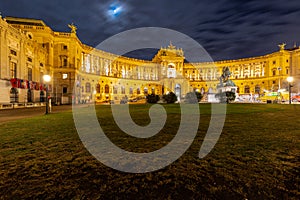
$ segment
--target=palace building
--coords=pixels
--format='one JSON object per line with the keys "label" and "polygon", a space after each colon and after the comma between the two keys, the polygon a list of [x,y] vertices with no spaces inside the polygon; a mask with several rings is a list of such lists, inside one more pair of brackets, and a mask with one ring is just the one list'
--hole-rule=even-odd
{"label": "palace building", "polygon": [[[300,93],[300,48],[285,49],[285,44],[279,45],[279,50],[273,53],[256,57],[211,62],[189,63],[185,61],[184,51],[171,44],[160,49],[151,61],[131,58],[96,49],[81,42],[76,34],[76,28],[73,24],[69,25],[70,32],[55,32],[41,20],[10,17],[2,18],[0,15],[0,105],[16,103],[21,104],[45,102],[47,88],[53,102],[60,104],[76,103],[85,101],[92,102],[101,102],[111,100],[118,101],[125,97],[130,98],[144,97],[145,95],[153,93],[160,95],[173,91],[181,100],[189,92],[195,90],[205,94],[216,92],[216,88],[224,67],[228,67],[232,73],[231,78],[236,85],[239,95],[261,94],[265,91],[275,91],[288,88],[288,84],[286,80],[288,76],[294,77],[293,93]],[[51,75],[51,83],[45,83],[42,77],[46,74]]]}

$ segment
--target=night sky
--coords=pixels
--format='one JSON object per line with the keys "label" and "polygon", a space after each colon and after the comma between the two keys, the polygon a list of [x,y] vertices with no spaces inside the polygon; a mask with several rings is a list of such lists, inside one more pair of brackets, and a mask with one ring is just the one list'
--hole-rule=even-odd
{"label": "night sky", "polygon": [[[78,27],[77,34],[79,38],[83,43],[94,47],[107,38],[120,32],[134,28],[145,27],[160,27],[172,29],[178,31],[187,35],[195,40],[204,47],[214,60],[222,60],[242,58],[263,55],[277,51],[279,43],[287,43],[287,48],[291,48],[295,45],[300,46],[300,0],[266,0],[251,0],[247,1],[237,0],[161,0],[160,1],[148,0],[106,1],[104,0],[53,0],[49,1],[33,0],[0,0],[0,10],[3,17],[8,16],[41,19],[55,31],[69,32],[68,24],[73,23]],[[150,59],[153,57],[153,52],[149,51],[146,53],[136,52],[131,55],[139,58]]]}

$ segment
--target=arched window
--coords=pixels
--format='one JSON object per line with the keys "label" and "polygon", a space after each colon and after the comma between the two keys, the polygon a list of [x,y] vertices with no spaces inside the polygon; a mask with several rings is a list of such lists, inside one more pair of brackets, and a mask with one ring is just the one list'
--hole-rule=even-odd
{"label": "arched window", "polygon": [[204,94],[205,92],[205,90],[203,86],[201,89],[201,94]]}
{"label": "arched window", "polygon": [[99,93],[100,93],[100,84],[97,84],[96,87],[96,92]]}
{"label": "arched window", "polygon": [[140,94],[140,88],[137,88],[137,94]]}
{"label": "arched window", "polygon": [[117,94],[118,93],[118,89],[117,86],[113,86],[113,94]]}
{"label": "arched window", "polygon": [[167,76],[169,78],[175,78],[176,76],[176,71],[175,64],[171,63],[168,65],[168,69]]}
{"label": "arched window", "polygon": [[244,88],[244,93],[250,93],[250,88],[247,84]]}
{"label": "arched window", "polygon": [[109,87],[106,83],[105,88],[105,93],[108,94],[109,92]]}
{"label": "arched window", "polygon": [[133,89],[134,88],[130,87],[129,92],[129,94],[133,94]]}
{"label": "arched window", "polygon": [[175,86],[175,95],[177,96],[178,100],[179,101],[180,101],[181,95],[181,85],[177,83]]}
{"label": "arched window", "polygon": [[255,87],[255,93],[259,94],[260,92],[260,87],[261,86],[257,85]]}
{"label": "arched window", "polygon": [[86,90],[85,88],[87,94],[88,93],[89,93],[91,89],[91,87],[90,83],[86,83]]}
{"label": "arched window", "polygon": [[155,94],[155,89],[156,88],[152,87],[151,92],[153,94]]}
{"label": "arched window", "polygon": [[144,89],[144,94],[147,95],[148,93],[148,88],[146,86]]}
{"label": "arched window", "polygon": [[121,88],[121,94],[125,94],[125,87],[123,85]]}

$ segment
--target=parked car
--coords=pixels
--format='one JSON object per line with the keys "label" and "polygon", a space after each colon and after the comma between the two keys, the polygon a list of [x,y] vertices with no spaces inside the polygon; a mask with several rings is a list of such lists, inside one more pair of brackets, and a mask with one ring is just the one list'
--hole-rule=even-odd
{"label": "parked car", "polygon": [[300,94],[294,96],[290,99],[294,102],[300,102]]}

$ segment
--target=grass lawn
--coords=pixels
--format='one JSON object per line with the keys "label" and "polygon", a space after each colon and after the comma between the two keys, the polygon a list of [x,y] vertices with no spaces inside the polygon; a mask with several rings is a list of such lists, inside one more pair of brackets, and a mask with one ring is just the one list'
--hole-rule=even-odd
{"label": "grass lawn", "polygon": [[[0,199],[134,199],[296,199],[300,199],[300,105],[256,104],[228,104],[225,124],[221,136],[213,150],[203,159],[198,159],[198,153],[207,130],[210,119],[210,104],[200,104],[200,124],[196,138],[185,154],[172,164],[160,170],[151,173],[137,174],[121,172],[110,168],[97,161],[85,148],[81,142],[75,128],[71,112],[57,113],[0,124]],[[160,133],[148,139],[137,139],[122,133],[115,124],[109,105],[100,105],[96,107],[98,119],[104,131],[115,144],[126,150],[137,152],[150,152],[161,148],[170,142],[177,131],[180,121],[180,110],[178,105],[165,105],[168,115],[166,125]],[[131,115],[135,122],[140,125],[146,125],[149,121],[148,112],[149,105],[130,105]]]}

